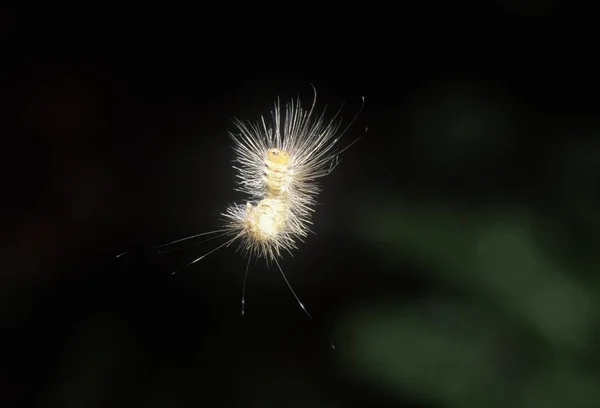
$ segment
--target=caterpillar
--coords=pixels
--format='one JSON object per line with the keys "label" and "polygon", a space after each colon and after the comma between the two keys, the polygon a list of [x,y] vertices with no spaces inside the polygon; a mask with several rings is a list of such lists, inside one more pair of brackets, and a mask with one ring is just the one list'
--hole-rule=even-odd
{"label": "caterpillar", "polygon": [[342,122],[340,115],[343,105],[337,111],[331,119],[326,119],[326,106],[320,113],[316,113],[317,93],[313,85],[314,97],[309,109],[303,109],[299,96],[287,102],[283,111],[278,97],[269,121],[263,116],[256,122],[233,119],[236,131],[228,133],[232,139],[235,158],[233,167],[236,173],[237,183],[236,190],[246,195],[248,199],[244,204],[231,204],[222,214],[222,228],[169,242],[156,248],[162,248],[202,236],[213,236],[209,239],[226,237],[225,242],[190,262],[173,274],[198,262],[219,249],[239,240],[239,247],[248,259],[245,272],[241,300],[242,316],[245,312],[245,289],[250,261],[254,258],[264,258],[268,264],[274,262],[298,304],[308,317],[312,318],[290,284],[278,260],[286,252],[290,253],[297,248],[298,241],[303,242],[311,230],[311,219],[317,204],[317,198],[321,190],[318,180],[330,174],[339,163],[340,154],[353,145],[359,138],[341,149],[337,148],[341,138],[358,118],[364,107],[364,97],[359,111],[345,128],[341,128]]}

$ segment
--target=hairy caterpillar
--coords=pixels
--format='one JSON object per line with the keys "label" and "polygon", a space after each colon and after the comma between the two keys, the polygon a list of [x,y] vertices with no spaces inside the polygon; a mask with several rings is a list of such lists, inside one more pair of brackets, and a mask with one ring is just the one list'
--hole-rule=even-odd
{"label": "hairy caterpillar", "polygon": [[238,180],[236,190],[248,195],[248,202],[230,205],[223,214],[223,226],[213,231],[198,234],[167,243],[156,247],[161,248],[202,236],[213,235],[209,239],[225,237],[226,241],[186,265],[182,269],[194,264],[212,253],[239,240],[240,248],[248,258],[242,292],[242,316],[245,308],[245,289],[250,260],[254,257],[265,258],[267,264],[274,262],[300,307],[308,317],[312,318],[291,286],[278,261],[284,252],[290,252],[297,248],[297,240],[302,242],[310,231],[311,217],[315,210],[320,187],[317,183],[318,179],[331,173],[339,162],[339,155],[353,144],[358,138],[341,150],[337,150],[339,140],[355,121],[364,108],[364,96],[360,110],[347,126],[341,130],[340,107],[331,120],[325,118],[326,108],[319,114],[315,113],[317,94],[313,86],[314,96],[310,110],[303,109],[299,98],[288,102],[283,113],[278,99],[271,114],[271,122],[262,117],[258,122],[244,122],[237,119],[233,120],[238,133],[229,132],[234,144],[236,176]]}

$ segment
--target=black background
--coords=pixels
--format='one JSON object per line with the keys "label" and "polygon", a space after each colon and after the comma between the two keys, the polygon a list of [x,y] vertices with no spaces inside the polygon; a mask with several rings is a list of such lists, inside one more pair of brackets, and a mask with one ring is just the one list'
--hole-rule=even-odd
{"label": "black background", "polygon": [[[43,406],[344,406],[478,406],[477,390],[447,393],[425,377],[384,378],[358,367],[352,357],[355,332],[347,321],[359,322],[365,304],[419,311],[421,306],[455,310],[444,302],[466,304],[468,310],[492,310],[516,332],[505,353],[520,361],[516,368],[494,368],[491,382],[503,384],[502,392],[488,392],[488,406],[532,406],[528,383],[547,400],[592,406],[597,395],[580,390],[596,378],[597,347],[571,353],[527,326],[510,307],[497,306],[484,288],[440,279],[421,258],[412,256],[414,247],[367,234],[394,223],[380,214],[394,213],[400,202],[419,208],[423,202],[464,208],[469,217],[485,208],[524,206],[543,216],[541,240],[570,280],[589,288],[594,281],[598,237],[597,208],[600,156],[595,149],[598,130],[597,46],[594,38],[596,10],[540,0],[530,2],[298,3],[199,4],[180,10],[166,4],[132,9],[95,5],[2,12],[3,59],[2,108],[3,231],[2,267],[4,352],[2,406],[11,406],[27,400]],[[315,234],[280,263],[314,321],[306,318],[276,269],[268,269],[262,261],[251,264],[246,291],[246,316],[239,314],[245,260],[231,246],[172,276],[171,272],[216,246],[215,240],[168,254],[156,254],[152,246],[215,228],[227,204],[245,199],[234,191],[229,119],[255,120],[269,112],[276,97],[312,100],[312,84],[317,89],[319,106],[334,110],[342,104],[346,122],[359,112],[363,95],[367,104],[344,138],[359,141],[343,155],[341,165],[323,181],[324,189],[314,221]],[[472,139],[451,138],[454,112],[488,122]],[[557,355],[575,370],[552,382],[539,384]],[[562,168],[562,160],[572,148],[589,158],[589,165]],[[462,377],[461,367],[449,369],[448,377]],[[590,333],[595,333],[597,321],[590,317]],[[435,236],[439,225],[432,221],[429,231]]]}

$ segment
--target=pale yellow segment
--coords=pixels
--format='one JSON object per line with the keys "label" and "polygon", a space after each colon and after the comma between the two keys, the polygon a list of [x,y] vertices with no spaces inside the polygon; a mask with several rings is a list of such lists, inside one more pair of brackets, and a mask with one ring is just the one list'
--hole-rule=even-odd
{"label": "pale yellow segment", "polygon": [[290,160],[290,156],[288,152],[284,150],[280,150],[276,148],[272,148],[267,151],[267,160],[277,165],[284,165],[284,166],[288,164]]}
{"label": "pale yellow segment", "polygon": [[287,203],[283,200],[279,199],[265,198],[254,207],[251,203],[247,203],[246,226],[250,234],[255,238],[259,240],[266,240],[275,239],[285,227],[288,208]]}
{"label": "pale yellow segment", "polygon": [[274,148],[267,150],[267,154],[264,180],[267,188],[266,195],[268,198],[285,200],[287,182],[289,176],[288,171],[288,165],[290,160],[290,156],[288,152]]}

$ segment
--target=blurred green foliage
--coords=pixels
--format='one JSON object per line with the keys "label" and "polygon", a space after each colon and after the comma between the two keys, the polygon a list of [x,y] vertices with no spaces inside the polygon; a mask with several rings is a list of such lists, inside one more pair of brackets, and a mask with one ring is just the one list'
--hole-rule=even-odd
{"label": "blurred green foliage", "polygon": [[[600,160],[597,137],[565,138],[553,150],[542,143],[535,149],[535,133],[520,141],[513,136],[523,132],[507,109],[511,102],[495,103],[492,94],[485,105],[480,94],[470,100],[463,91],[426,97],[415,123],[426,120],[430,123],[416,127],[417,153],[428,173],[443,174],[452,173],[466,184],[481,173],[489,161],[496,163],[495,178],[477,191],[478,199],[470,203],[431,188],[408,192],[366,189],[356,213],[355,234],[369,246],[378,271],[408,276],[417,269],[429,289],[414,299],[400,295],[361,302],[339,322],[338,333],[350,333],[343,359],[349,377],[391,397],[438,407],[600,407],[600,370],[597,365],[599,350],[597,339],[600,285],[597,276],[600,260],[594,247],[600,237],[598,195]],[[511,170],[513,158],[505,152],[525,151],[531,141],[537,154],[518,169],[533,184],[526,194],[507,196],[494,183]],[[587,245],[584,252],[576,243],[582,241]],[[389,281],[401,286],[402,279]]]}

